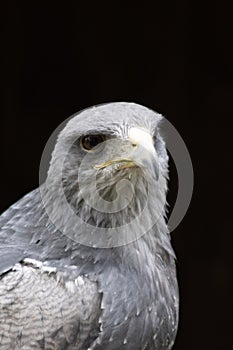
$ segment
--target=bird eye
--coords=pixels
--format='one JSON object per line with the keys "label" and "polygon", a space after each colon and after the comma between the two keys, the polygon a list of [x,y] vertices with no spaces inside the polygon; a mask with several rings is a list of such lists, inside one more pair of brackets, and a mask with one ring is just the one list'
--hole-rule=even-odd
{"label": "bird eye", "polygon": [[86,135],[81,138],[80,143],[83,149],[87,151],[91,150],[98,145],[104,141],[105,141],[106,138],[105,135]]}

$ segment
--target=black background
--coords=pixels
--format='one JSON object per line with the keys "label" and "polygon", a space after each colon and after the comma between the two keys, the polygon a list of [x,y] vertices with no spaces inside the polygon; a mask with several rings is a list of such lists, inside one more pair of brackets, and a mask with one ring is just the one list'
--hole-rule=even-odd
{"label": "black background", "polygon": [[[200,4],[196,1],[177,1],[129,2],[117,1],[102,3],[98,1],[82,3],[78,1],[57,2],[45,1],[22,2],[10,0],[2,13],[1,30],[1,84],[3,88],[3,99],[1,111],[1,158],[0,207],[1,211],[38,185],[38,171],[41,154],[48,138],[52,132],[64,119],[83,108],[99,103],[115,101],[133,101],[147,106],[165,115],[175,126],[184,139],[192,157],[195,175],[195,187],[192,203],[184,220],[173,234],[173,244],[177,254],[181,303],[180,326],[174,350],[232,349],[232,273],[231,269],[232,239],[232,166],[230,141],[231,133],[233,79],[232,30],[231,26],[232,14],[231,7],[222,1],[205,1]],[[170,201],[175,199],[176,175],[172,167],[172,179],[170,183]]]}

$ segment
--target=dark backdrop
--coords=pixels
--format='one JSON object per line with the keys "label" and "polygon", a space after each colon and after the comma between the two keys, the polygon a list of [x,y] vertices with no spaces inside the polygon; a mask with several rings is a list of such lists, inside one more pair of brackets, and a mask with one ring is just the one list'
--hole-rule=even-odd
{"label": "dark backdrop", "polygon": [[[231,278],[232,227],[231,223],[232,195],[231,131],[233,79],[232,33],[231,29],[232,11],[223,1],[205,1],[199,5],[197,1],[160,1],[133,3],[110,1],[102,5],[97,1],[82,3],[78,1],[57,2],[45,1],[20,2],[11,0],[4,9],[1,25],[1,58],[3,97],[1,112],[1,159],[0,206],[2,211],[23,195],[38,185],[38,168],[43,147],[54,128],[67,117],[83,108],[96,104],[113,101],[133,101],[150,107],[165,115],[176,127],[188,146],[193,162],[195,174],[195,189],[191,206],[183,222],[173,234],[173,242],[178,258],[178,267],[181,301],[180,325],[175,350],[228,349],[232,347],[232,310],[230,301],[232,297]],[[173,167],[170,193],[171,201],[175,199],[176,177]]]}

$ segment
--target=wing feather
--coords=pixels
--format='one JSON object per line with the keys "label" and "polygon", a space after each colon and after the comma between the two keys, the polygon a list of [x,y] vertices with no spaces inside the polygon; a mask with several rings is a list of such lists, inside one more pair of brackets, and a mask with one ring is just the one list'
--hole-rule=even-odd
{"label": "wing feather", "polygon": [[80,278],[82,282],[76,281],[67,283],[62,281],[55,272],[46,272],[39,268],[32,266],[24,264],[17,264],[14,269],[3,276],[0,281],[0,298],[1,302],[0,333],[0,337],[1,349],[72,349],[74,348],[78,350],[87,348],[87,340],[89,346],[98,335],[99,325],[101,295],[98,293],[97,284],[84,277]]}

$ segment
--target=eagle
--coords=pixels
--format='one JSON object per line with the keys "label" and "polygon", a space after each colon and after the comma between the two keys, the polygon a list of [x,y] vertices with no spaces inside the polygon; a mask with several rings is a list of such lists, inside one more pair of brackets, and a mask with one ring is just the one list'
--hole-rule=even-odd
{"label": "eagle", "polygon": [[164,117],[148,108],[135,103],[116,102],[91,107],[74,115],[59,134],[51,159],[46,181],[14,204],[0,216],[0,348],[8,350],[56,349],[97,350],[167,350],[173,348],[178,326],[179,298],[176,274],[176,263],[166,219],[166,199],[168,175],[168,156],[160,128]]}

